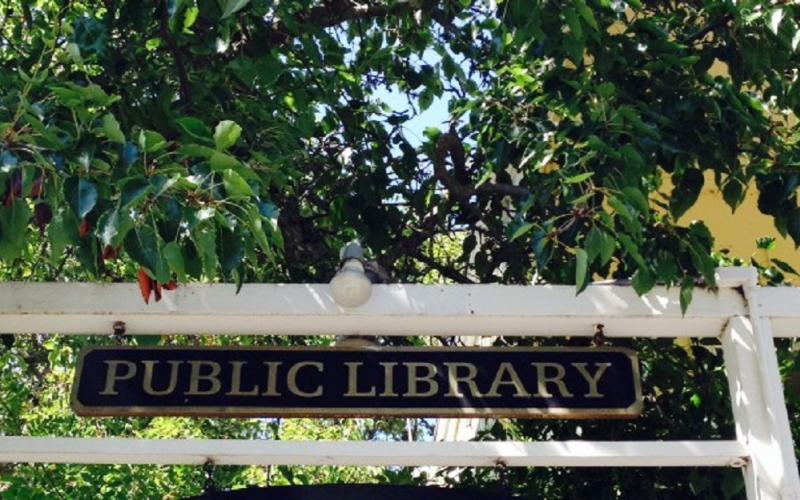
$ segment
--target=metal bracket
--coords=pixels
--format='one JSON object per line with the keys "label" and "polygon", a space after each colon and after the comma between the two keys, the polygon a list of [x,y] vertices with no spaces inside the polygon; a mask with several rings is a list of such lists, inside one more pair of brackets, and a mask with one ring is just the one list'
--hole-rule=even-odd
{"label": "metal bracket", "polygon": [[604,324],[596,324],[595,328],[595,332],[592,341],[593,347],[602,347],[606,341],[604,333]]}
{"label": "metal bracket", "polygon": [[112,326],[113,330],[112,337],[120,344],[124,344],[126,336],[126,326],[125,322],[121,321],[115,321]]}

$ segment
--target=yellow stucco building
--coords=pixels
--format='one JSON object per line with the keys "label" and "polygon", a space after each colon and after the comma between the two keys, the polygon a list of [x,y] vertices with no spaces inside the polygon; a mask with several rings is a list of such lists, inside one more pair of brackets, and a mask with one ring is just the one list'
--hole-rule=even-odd
{"label": "yellow stucco building", "polygon": [[[719,189],[714,182],[713,173],[707,170],[703,190],[697,202],[679,221],[686,224],[693,220],[703,220],[715,238],[715,250],[729,249],[732,255],[749,261],[750,256],[755,256],[759,262],[766,263],[766,256],[763,250],[757,250],[756,239],[762,237],[776,237],[776,248],[769,252],[770,257],[778,258],[790,264],[796,269],[800,270],[800,250],[796,249],[793,241],[780,235],[774,225],[772,217],[761,213],[757,207],[758,192],[754,183],[749,186],[746,197],[734,213],[724,201]],[[665,186],[667,194],[672,186]]]}

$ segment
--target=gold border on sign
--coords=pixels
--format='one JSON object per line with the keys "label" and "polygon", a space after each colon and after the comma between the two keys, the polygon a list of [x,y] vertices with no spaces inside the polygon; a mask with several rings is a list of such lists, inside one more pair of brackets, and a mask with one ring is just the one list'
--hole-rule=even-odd
{"label": "gold border on sign", "polygon": [[[70,404],[76,415],[86,417],[155,417],[160,416],[179,417],[268,418],[286,417],[335,418],[363,417],[368,418],[384,417],[455,418],[471,418],[488,417],[542,419],[631,419],[641,415],[643,404],[638,356],[633,350],[622,347],[394,347],[370,346],[356,347],[338,346],[322,347],[300,346],[295,347],[279,346],[130,346],[85,346],[79,353],[70,399]],[[631,363],[635,395],[635,401],[627,408],[432,408],[302,408],[214,406],[84,406],[78,399],[78,391],[86,355],[97,350],[137,350],[260,351],[363,352],[432,352],[441,351],[482,352],[617,352],[626,355]]]}

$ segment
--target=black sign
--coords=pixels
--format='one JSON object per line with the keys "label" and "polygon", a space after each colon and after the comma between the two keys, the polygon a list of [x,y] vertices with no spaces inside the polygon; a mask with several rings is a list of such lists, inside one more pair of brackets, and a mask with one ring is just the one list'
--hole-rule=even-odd
{"label": "black sign", "polygon": [[369,348],[294,348],[94,347],[81,352],[71,404],[78,415],[93,416],[157,415],[252,416],[445,416],[456,417],[489,416],[587,418],[588,417],[636,417],[642,408],[637,359],[630,350],[615,348]]}

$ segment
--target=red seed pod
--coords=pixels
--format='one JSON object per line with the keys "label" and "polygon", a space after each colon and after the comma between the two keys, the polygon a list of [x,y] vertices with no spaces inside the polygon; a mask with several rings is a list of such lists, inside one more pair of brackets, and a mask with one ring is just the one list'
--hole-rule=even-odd
{"label": "red seed pod", "polygon": [[51,208],[49,204],[45,202],[41,202],[36,204],[34,208],[34,216],[33,218],[35,225],[41,230],[39,231],[43,234],[46,227],[53,218],[53,213]]}
{"label": "red seed pod", "polygon": [[44,175],[39,175],[33,182],[30,193],[30,199],[38,199],[42,197],[44,192]]}
{"label": "red seed pod", "polygon": [[5,196],[3,202],[6,207],[13,205],[15,199],[22,197],[22,176],[20,171],[14,171],[11,178],[7,182],[7,187]]}
{"label": "red seed pod", "polygon": [[85,237],[90,233],[92,228],[90,222],[85,218],[83,218],[79,228],[79,235],[81,238]]}
{"label": "red seed pod", "polygon": [[153,281],[143,268],[140,268],[138,274],[138,280],[140,291],[145,303],[148,304],[153,287]]}
{"label": "red seed pod", "polygon": [[173,280],[171,280],[162,287],[167,290],[172,291],[178,288],[178,284]]}
{"label": "red seed pod", "polygon": [[106,245],[103,250],[102,257],[104,261],[109,260],[113,260],[118,257],[118,253],[117,248],[110,245]]}

